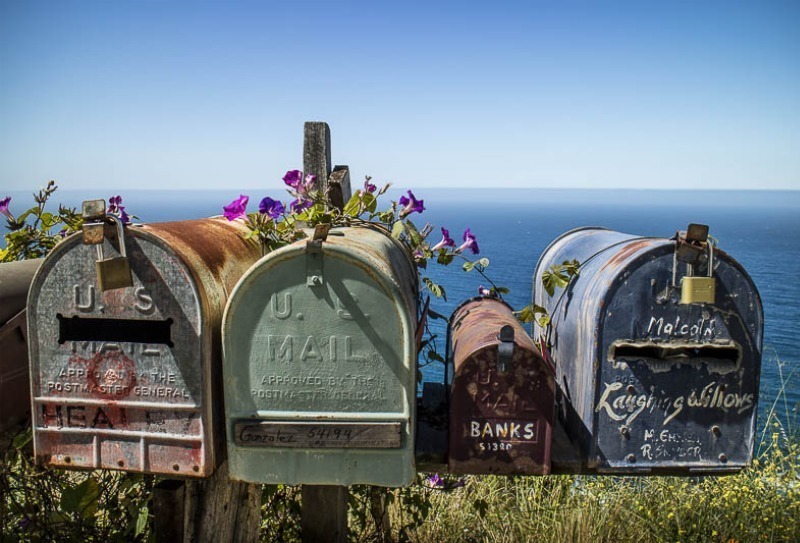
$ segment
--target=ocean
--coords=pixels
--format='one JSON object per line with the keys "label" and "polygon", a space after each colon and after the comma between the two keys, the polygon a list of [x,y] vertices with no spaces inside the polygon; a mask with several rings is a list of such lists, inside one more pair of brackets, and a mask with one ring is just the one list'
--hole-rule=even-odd
{"label": "ocean", "polygon": [[[742,264],[755,281],[764,305],[765,327],[759,414],[763,417],[772,407],[783,382],[788,384],[776,407],[782,419],[794,420],[800,405],[800,344],[796,343],[800,312],[800,191],[663,191],[487,189],[414,189],[415,195],[425,201],[426,211],[421,215],[411,217],[419,227],[428,222],[437,227],[430,239],[435,243],[440,237],[438,226],[447,227],[457,242],[467,226],[477,237],[482,256],[491,260],[486,273],[497,284],[511,289],[505,300],[518,309],[530,303],[533,271],[541,253],[554,238],[567,231],[580,226],[600,226],[636,235],[670,237],[692,222],[708,224],[720,247]],[[122,191],[123,204],[143,222],[189,219],[220,214],[223,206],[242,193],[251,196],[250,210],[254,210],[262,196],[283,197],[280,188],[265,191],[244,190],[204,191]],[[479,285],[487,283],[475,272],[465,273],[458,262],[444,269],[432,262],[425,274],[446,286],[447,301],[433,300],[431,308],[447,317],[462,300],[477,295]],[[78,208],[82,199],[112,196],[102,191],[57,191],[53,201]],[[30,192],[12,192],[11,211],[18,212],[33,204]],[[424,380],[442,380],[442,365],[435,364],[422,368]],[[431,328],[441,341],[440,352],[444,350],[445,328],[435,320]],[[400,191],[393,188],[383,199],[398,198]]]}

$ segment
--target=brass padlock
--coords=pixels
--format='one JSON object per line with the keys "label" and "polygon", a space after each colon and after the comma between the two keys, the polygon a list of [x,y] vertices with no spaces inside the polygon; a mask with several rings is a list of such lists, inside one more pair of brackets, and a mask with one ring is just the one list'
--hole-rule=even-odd
{"label": "brass padlock", "polygon": [[703,277],[697,276],[686,276],[682,278],[681,285],[681,304],[704,303],[715,304],[715,284],[716,280],[713,276],[713,245],[708,241],[708,251],[707,276]]}
{"label": "brass padlock", "polygon": [[99,287],[101,291],[104,291],[121,288],[132,287],[133,283],[132,274],[129,261],[127,257],[124,235],[124,230],[122,222],[115,216],[110,215],[105,218],[111,221],[116,225],[120,254],[120,256],[106,259],[103,253],[103,244],[97,244],[98,258],[96,266]]}

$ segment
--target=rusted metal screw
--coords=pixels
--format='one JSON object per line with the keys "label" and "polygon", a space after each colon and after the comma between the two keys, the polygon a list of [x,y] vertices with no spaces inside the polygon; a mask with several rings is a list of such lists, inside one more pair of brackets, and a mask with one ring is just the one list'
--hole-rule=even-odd
{"label": "rusted metal screw", "polygon": [[119,467],[123,467],[124,466],[124,462],[123,460],[119,460],[117,463],[117,464]]}
{"label": "rusted metal screw", "polygon": [[628,385],[627,390],[629,394],[633,394],[635,393],[635,389],[634,385],[630,384],[632,385]]}
{"label": "rusted metal screw", "polygon": [[64,458],[64,462],[69,464],[70,462],[71,464],[71,457],[67,456],[65,457]]}
{"label": "rusted metal screw", "polygon": [[623,425],[623,426],[620,427],[619,430],[622,435],[629,438],[630,432],[628,427]]}
{"label": "rusted metal screw", "polygon": [[629,454],[626,459],[629,463],[634,463],[636,460],[636,458],[634,454]]}
{"label": "rusted metal screw", "polygon": [[314,275],[315,276],[311,276],[311,283],[315,285],[317,285],[321,284],[321,277]]}
{"label": "rusted metal screw", "polygon": [[180,468],[178,464],[175,464],[172,466],[174,471],[179,471]]}
{"label": "rusted metal screw", "polygon": [[716,425],[711,428],[711,432],[716,436],[719,436],[721,432],[719,426],[716,426]]}
{"label": "rusted metal screw", "polygon": [[726,454],[723,453],[719,455],[719,461],[725,463],[723,462],[727,462],[727,458]]}

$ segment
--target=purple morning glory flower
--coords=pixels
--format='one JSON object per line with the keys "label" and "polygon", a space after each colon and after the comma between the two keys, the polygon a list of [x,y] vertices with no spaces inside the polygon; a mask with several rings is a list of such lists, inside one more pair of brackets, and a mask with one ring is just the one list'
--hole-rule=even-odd
{"label": "purple morning glory flower", "polygon": [[293,213],[299,213],[306,209],[307,209],[313,206],[313,201],[304,199],[294,199],[290,204],[290,208]]}
{"label": "purple morning glory flower", "polygon": [[118,205],[117,204],[119,218],[123,223],[124,224],[128,224],[132,221],[131,220],[129,216],[125,211],[125,207]]}
{"label": "purple morning glory flower", "polygon": [[250,197],[243,195],[239,195],[241,196],[228,205],[223,207],[224,215],[230,222],[238,218],[246,215],[246,207]]}
{"label": "purple morning glory flower", "polygon": [[455,252],[459,253],[469,248],[473,254],[479,254],[479,249],[476,237],[471,233],[469,228],[467,228],[464,233],[463,237],[464,243],[457,248]]}
{"label": "purple morning glory flower", "polygon": [[479,285],[478,292],[479,296],[491,296],[491,290],[487,288],[482,285]]}
{"label": "purple morning glory flower", "polygon": [[316,179],[316,175],[312,174],[307,174],[305,177],[305,182],[303,186],[303,190],[300,192],[308,192],[313,191],[316,187],[315,188]]}
{"label": "purple morning glory flower", "polygon": [[374,193],[377,188],[378,187],[374,184],[370,183],[370,178],[366,178],[364,184],[364,190],[369,193]]}
{"label": "purple morning glory flower", "polygon": [[1,200],[0,201],[0,213],[6,216],[9,220],[13,220],[13,216],[11,214],[8,209],[11,198],[12,197],[8,196]]}
{"label": "purple morning glory flower", "polygon": [[273,220],[278,218],[286,211],[282,203],[269,197],[264,197],[259,205],[259,212],[270,216]]}
{"label": "purple morning glory flower", "polygon": [[284,183],[295,190],[300,190],[302,182],[302,172],[299,170],[291,170],[287,171],[283,178]]}
{"label": "purple morning glory flower", "polygon": [[442,240],[432,247],[431,250],[434,252],[444,247],[455,247],[455,242],[450,238],[449,231],[442,227],[441,229],[443,237]]}
{"label": "purple morning glory flower", "polygon": [[115,196],[111,196],[109,199],[109,204],[108,208],[107,213],[117,213],[120,205],[122,201],[122,197],[119,195]]}
{"label": "purple morning glory flower", "polygon": [[407,190],[408,197],[402,196],[399,200],[400,205],[405,206],[400,212],[400,218],[403,218],[412,213],[416,212],[420,213],[424,211],[424,201],[416,199],[411,190]]}
{"label": "purple morning glory flower", "polygon": [[435,487],[442,487],[446,484],[438,473],[428,476],[427,480],[430,486]]}

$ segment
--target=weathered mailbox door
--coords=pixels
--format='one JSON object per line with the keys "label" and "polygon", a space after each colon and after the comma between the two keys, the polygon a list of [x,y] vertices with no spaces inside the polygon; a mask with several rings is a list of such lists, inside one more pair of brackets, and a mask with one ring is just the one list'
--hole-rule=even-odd
{"label": "weathered mailbox door", "polygon": [[267,255],[249,270],[235,288],[227,305],[223,324],[224,380],[230,475],[235,479],[254,482],[299,484],[367,484],[398,486],[409,484],[415,475],[412,420],[415,396],[416,345],[415,336],[417,283],[416,269],[403,247],[382,230],[361,227],[333,229],[324,241],[302,240]]}
{"label": "weathered mailbox door", "polygon": [[[38,462],[56,466],[80,468],[104,468],[201,477],[212,473],[221,457],[215,439],[214,410],[221,412],[219,383],[220,363],[219,328],[227,293],[246,269],[261,255],[260,247],[243,239],[243,225],[218,218],[125,227],[125,242],[134,286],[100,292],[96,270],[97,251],[77,234],[59,243],[47,258],[34,279],[28,301],[29,345],[31,364],[34,448]],[[106,228],[103,251],[108,258],[120,254],[115,229]]]}
{"label": "weathered mailbox door", "polygon": [[497,474],[548,474],[550,470],[550,455],[555,393],[553,370],[545,361],[506,303],[492,298],[474,298],[460,305],[451,316],[449,334],[449,353],[454,369],[450,400],[449,469],[450,473]]}
{"label": "weathered mailbox door", "polygon": [[[752,458],[759,386],[763,324],[762,306],[755,286],[745,270],[726,253],[709,247],[704,239],[693,244],[683,239],[643,238],[597,228],[584,228],[564,234],[550,245],[540,259],[534,277],[534,302],[546,308],[551,316],[551,329],[534,328],[535,336],[546,335],[556,365],[566,430],[582,452],[586,471],[626,473],[651,472],[696,473],[723,473],[742,469]],[[581,263],[579,275],[550,298],[541,287],[543,273],[553,265],[574,259]],[[700,294],[686,289],[702,286]]]}

